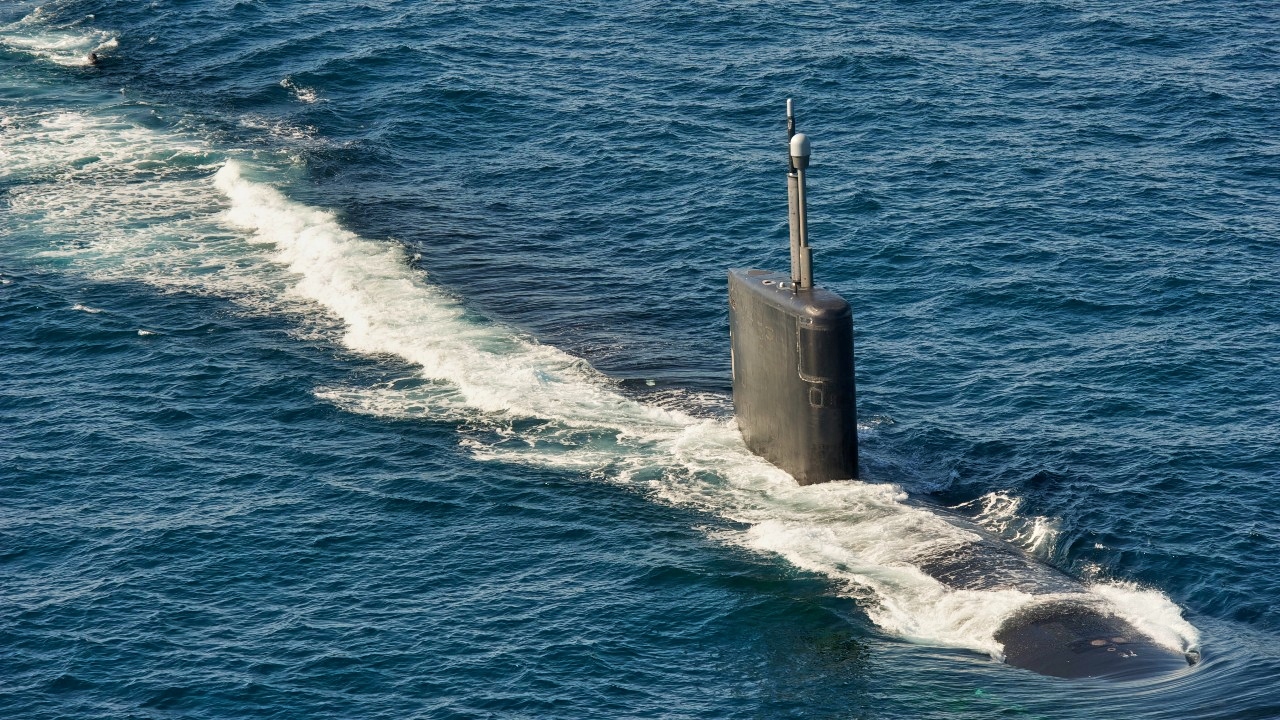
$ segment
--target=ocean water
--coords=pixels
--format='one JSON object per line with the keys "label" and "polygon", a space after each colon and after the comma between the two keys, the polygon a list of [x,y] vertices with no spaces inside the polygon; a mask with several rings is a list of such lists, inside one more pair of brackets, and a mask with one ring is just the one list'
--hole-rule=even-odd
{"label": "ocean water", "polygon": [[[792,3],[490,3],[403,1],[57,1],[0,3],[0,716],[18,718],[990,718],[1280,718],[1280,8],[1269,2],[1030,0]],[[786,266],[785,98],[815,143],[809,190],[816,279],[854,304],[863,479],[803,488],[743,448],[730,403],[725,269]],[[1003,664],[995,629],[1032,598],[1012,590],[950,591],[910,562],[959,532],[926,506],[946,505],[1066,573],[1161,642],[1203,658],[1183,674],[1138,682],[1051,679]]]}

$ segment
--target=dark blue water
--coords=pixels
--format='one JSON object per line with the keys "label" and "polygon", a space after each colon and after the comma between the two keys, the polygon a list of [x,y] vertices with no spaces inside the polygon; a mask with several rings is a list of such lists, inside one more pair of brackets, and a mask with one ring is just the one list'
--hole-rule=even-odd
{"label": "dark blue water", "polygon": [[[0,715],[18,718],[462,717],[1280,718],[1280,291],[1275,244],[1280,234],[1280,10],[1265,2],[572,3],[156,1],[0,3]],[[786,266],[785,98],[816,145],[809,177],[816,278],[855,305],[863,482],[800,488],[741,447],[729,402],[725,268]],[[1204,658],[1185,674],[1136,683],[1042,678],[1001,663],[995,628],[1029,599],[1015,591],[950,591],[907,561],[956,532],[906,496],[951,506],[1070,575],[1162,642]]]}

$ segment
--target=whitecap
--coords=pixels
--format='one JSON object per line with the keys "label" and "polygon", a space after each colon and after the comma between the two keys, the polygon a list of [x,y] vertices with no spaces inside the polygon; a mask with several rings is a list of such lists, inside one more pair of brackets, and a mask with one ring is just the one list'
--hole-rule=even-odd
{"label": "whitecap", "polygon": [[316,90],[309,88],[300,86],[294,83],[291,77],[286,77],[280,81],[280,86],[288,89],[298,100],[304,103],[311,104],[317,102],[319,98]]}

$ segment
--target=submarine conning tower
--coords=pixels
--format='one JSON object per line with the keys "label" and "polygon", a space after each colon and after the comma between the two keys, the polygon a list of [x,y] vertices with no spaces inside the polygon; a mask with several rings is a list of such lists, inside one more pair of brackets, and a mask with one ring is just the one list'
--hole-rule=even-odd
{"label": "submarine conning tower", "polygon": [[787,174],[791,262],[791,274],[755,269],[733,269],[728,272],[733,398],[738,425],[749,450],[790,473],[802,485],[856,477],[858,463],[852,314],[850,305],[837,294],[813,285],[812,253],[808,243],[805,175],[812,150],[807,136],[796,133],[792,101],[787,99],[789,149]]}

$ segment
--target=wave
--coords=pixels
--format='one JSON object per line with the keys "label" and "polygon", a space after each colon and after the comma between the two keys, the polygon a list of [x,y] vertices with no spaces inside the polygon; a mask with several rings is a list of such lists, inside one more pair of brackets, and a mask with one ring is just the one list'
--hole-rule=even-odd
{"label": "wave", "polygon": [[[11,211],[42,228],[54,246],[30,248],[34,257],[68,263],[78,272],[230,297],[258,311],[294,313],[353,351],[411,362],[416,370],[394,383],[316,388],[316,396],[347,410],[382,417],[453,423],[470,453],[481,460],[561,468],[640,489],[659,501],[702,510],[743,526],[714,532],[717,540],[784,558],[794,566],[827,577],[836,591],[855,598],[884,632],[921,643],[970,649],[1002,657],[995,635],[1005,619],[1048,596],[1011,588],[969,590],[949,588],[920,570],[918,559],[981,540],[975,533],[910,500],[897,484],[842,482],[804,487],[745,449],[731,417],[679,407],[679,402],[647,403],[625,395],[617,383],[578,358],[474,313],[414,265],[399,243],[362,237],[343,227],[334,213],[293,201],[276,187],[289,170],[261,158],[253,163],[183,133],[149,130],[115,118],[71,113],[4,119],[11,131],[0,136],[0,146],[15,159],[8,169]],[[1106,605],[1169,647],[1186,652],[1198,645],[1198,634],[1166,595],[1131,585],[1098,583],[1067,595]],[[986,513],[1005,521],[1016,514],[1016,502],[993,498]],[[1052,527],[1037,532],[1034,521],[1023,544],[1035,549],[1051,541]],[[91,208],[81,201],[86,191],[96,198]]]}
{"label": "wave", "polygon": [[1004,491],[993,491],[973,500],[950,507],[951,510],[973,512],[973,520],[1010,542],[1019,546],[1043,560],[1051,559],[1061,534],[1057,519],[1041,516],[1026,516],[1021,512],[1023,499]]}

